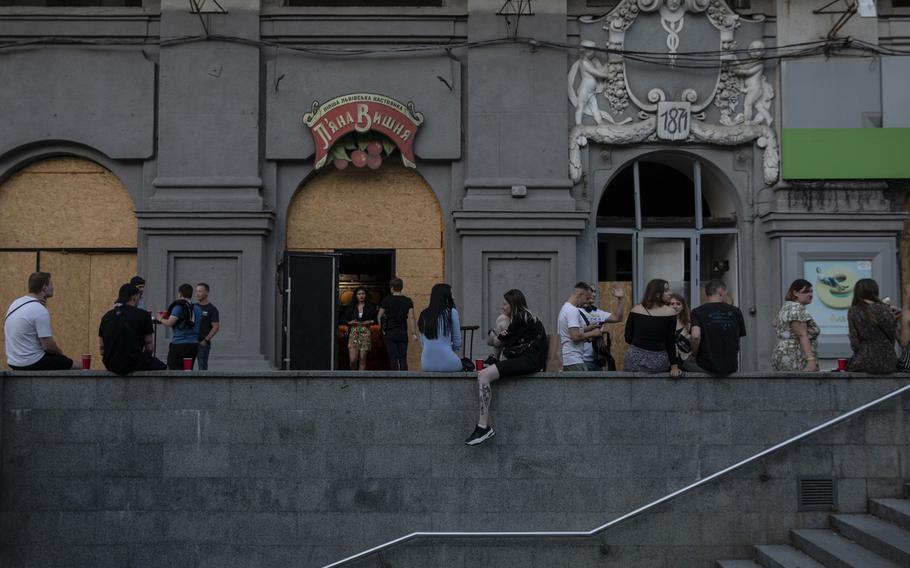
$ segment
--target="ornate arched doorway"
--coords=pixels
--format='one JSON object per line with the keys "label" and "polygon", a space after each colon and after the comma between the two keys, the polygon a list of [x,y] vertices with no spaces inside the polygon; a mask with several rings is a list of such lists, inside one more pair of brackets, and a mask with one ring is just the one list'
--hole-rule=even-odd
{"label": "ornate arched doorway", "polygon": [[[680,153],[658,153],[642,157],[627,164],[612,178],[602,195],[597,211],[598,251],[598,277],[601,303],[607,309],[616,302],[609,296],[613,285],[621,285],[629,299],[627,309],[639,301],[648,281],[654,278],[667,279],[673,291],[683,295],[691,306],[702,304],[703,288],[699,285],[712,278],[723,278],[735,303],[739,295],[739,232],[735,194],[728,180],[694,156]],[[616,324],[611,332],[618,364],[621,365],[626,346],[622,336],[622,324]]]}
{"label": "ornate arched doorway", "polygon": [[[430,290],[434,283],[444,281],[443,223],[441,209],[432,189],[416,171],[398,164],[386,162],[377,170],[353,168],[338,170],[327,168],[301,185],[289,204],[286,236],[287,253],[323,254],[332,257],[336,263],[335,300],[339,308],[350,301],[354,288],[361,285],[368,289],[371,301],[377,302],[388,293],[388,280],[396,276],[404,280],[404,294],[413,299],[416,315],[427,305]],[[370,359],[370,369],[389,368],[384,349],[377,349]],[[420,344],[411,342],[408,354],[409,368],[419,369]],[[345,368],[345,357],[335,357],[336,368]]]}
{"label": "ornate arched doorway", "polygon": [[[55,295],[48,305],[55,339],[67,355],[73,358],[84,352],[93,353],[93,368],[102,368],[97,337],[99,319],[115,302],[120,285],[136,274],[137,225],[132,199],[124,186],[112,172],[90,160],[73,157],[55,157],[34,162],[18,171],[0,185],[0,305],[6,307],[14,299],[26,294],[28,275],[37,270],[51,273],[55,284]],[[0,359],[6,368],[5,351]]]}

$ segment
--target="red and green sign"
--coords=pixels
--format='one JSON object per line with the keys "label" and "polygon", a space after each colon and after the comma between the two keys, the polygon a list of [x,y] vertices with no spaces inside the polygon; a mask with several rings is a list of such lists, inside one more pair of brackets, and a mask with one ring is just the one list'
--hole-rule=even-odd
{"label": "red and green sign", "polygon": [[[304,115],[303,121],[311,130],[316,150],[315,165],[317,169],[323,167],[330,157],[336,160],[340,159],[333,147],[348,134],[354,132],[363,140],[362,135],[370,131],[381,134],[399,149],[404,164],[409,167],[416,167],[413,146],[417,132],[424,120],[423,115],[415,110],[413,103],[403,104],[387,96],[367,93],[356,93],[336,97],[322,104],[314,102],[311,111]],[[370,148],[358,148],[351,153],[350,160],[358,167],[367,164],[369,156],[379,156],[381,145]],[[336,146],[343,149],[345,144]]]}

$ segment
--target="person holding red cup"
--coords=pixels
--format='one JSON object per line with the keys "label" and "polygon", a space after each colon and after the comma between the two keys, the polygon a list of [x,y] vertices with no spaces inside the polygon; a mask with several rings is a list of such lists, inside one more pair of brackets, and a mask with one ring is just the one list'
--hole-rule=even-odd
{"label": "person holding red cup", "polygon": [[[167,366],[169,370],[187,370],[187,364],[191,370],[198,352],[199,330],[202,314],[199,306],[191,302],[194,290],[190,284],[184,283],[179,286],[177,298],[167,309],[167,317],[160,320],[161,324],[172,329],[172,335],[167,358]],[[189,359],[189,363],[184,362],[185,359]]]}

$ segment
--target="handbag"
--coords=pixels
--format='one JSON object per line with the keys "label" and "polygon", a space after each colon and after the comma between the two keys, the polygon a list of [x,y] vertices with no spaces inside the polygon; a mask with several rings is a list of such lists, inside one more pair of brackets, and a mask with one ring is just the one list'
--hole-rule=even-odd
{"label": "handbag", "polygon": [[463,372],[471,372],[475,371],[475,366],[474,362],[470,359],[466,357],[461,357],[462,369]]}
{"label": "handbag", "polygon": [[910,372],[910,343],[908,346],[902,349],[897,364],[897,372]]}

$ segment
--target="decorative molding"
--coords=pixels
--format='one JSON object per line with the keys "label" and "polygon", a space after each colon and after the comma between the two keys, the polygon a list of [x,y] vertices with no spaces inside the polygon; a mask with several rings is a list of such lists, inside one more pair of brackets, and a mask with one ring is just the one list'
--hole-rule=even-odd
{"label": "decorative molding", "polygon": [[[764,65],[765,45],[761,39],[751,40],[747,56],[739,58],[734,34],[742,22],[759,23],[764,17],[746,19],[735,13],[724,0],[622,0],[612,11],[600,17],[580,17],[583,37],[586,26],[603,23],[602,29],[607,35],[605,46],[609,49],[606,63],[594,55],[598,42],[583,38],[579,46],[579,57],[570,67],[568,77],[569,100],[576,110],[574,124],[569,136],[569,160],[570,178],[577,183],[582,175],[581,150],[589,141],[607,145],[620,145],[662,141],[699,142],[728,146],[737,146],[754,142],[763,151],[763,180],[769,187],[778,182],[780,171],[780,152],[776,134],[770,127],[773,122],[771,102],[776,94],[766,77]],[[700,96],[696,85],[687,85],[678,92],[679,100],[670,100],[665,85],[652,85],[643,101],[632,90],[629,83],[629,71],[622,56],[627,32],[643,13],[658,13],[661,27],[667,31],[667,61],[671,68],[675,67],[680,37],[685,29],[685,16],[705,18],[718,33],[718,71],[714,86],[707,96]],[[591,116],[596,124],[585,124],[584,116]],[[678,74],[684,72],[676,68],[670,72]],[[613,114],[601,109],[609,106]]]}

